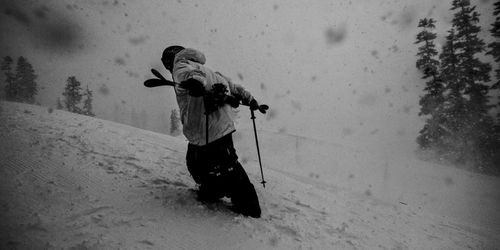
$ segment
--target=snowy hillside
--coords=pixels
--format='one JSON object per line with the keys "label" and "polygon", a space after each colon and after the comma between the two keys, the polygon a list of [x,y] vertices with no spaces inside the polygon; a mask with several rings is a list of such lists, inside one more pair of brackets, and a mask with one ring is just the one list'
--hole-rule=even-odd
{"label": "snowy hillside", "polygon": [[500,223],[499,214],[500,184],[497,178],[481,176],[450,168],[435,166],[404,156],[375,155],[341,146],[308,139],[262,132],[266,179],[268,183],[265,189],[258,185],[260,179],[258,167],[254,160],[253,138],[244,131],[236,137],[241,159],[257,189],[263,210],[263,218],[257,219],[240,216],[231,212],[222,204],[209,208],[197,202],[191,190],[195,186],[184,165],[186,144],[183,140],[111,122],[31,105],[0,102],[0,249],[275,249],[497,249],[500,244]]}

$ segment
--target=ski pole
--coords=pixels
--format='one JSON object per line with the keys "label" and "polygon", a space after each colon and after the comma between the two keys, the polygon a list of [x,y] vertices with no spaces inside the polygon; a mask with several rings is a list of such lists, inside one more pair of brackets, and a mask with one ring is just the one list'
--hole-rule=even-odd
{"label": "ski pole", "polygon": [[265,185],[266,181],[264,179],[264,177],[262,165],[260,152],[257,133],[256,127],[254,110],[252,109],[250,109],[251,113],[251,117],[253,124],[255,138],[257,150],[258,157],[260,168],[262,179],[261,183],[265,189]]}
{"label": "ski pole", "polygon": [[206,145],[210,144],[209,143],[209,115],[207,111],[205,113],[206,125],[205,123],[206,127]]}
{"label": "ski pole", "polygon": [[205,110],[205,126],[206,132],[205,130],[206,134],[206,144],[208,147],[209,141],[209,112],[207,108],[208,104],[206,100],[206,98],[204,98]]}

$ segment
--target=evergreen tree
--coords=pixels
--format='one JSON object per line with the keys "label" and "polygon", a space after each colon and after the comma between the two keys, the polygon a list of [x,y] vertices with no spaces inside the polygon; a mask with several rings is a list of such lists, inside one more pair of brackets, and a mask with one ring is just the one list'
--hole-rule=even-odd
{"label": "evergreen tree", "polygon": [[22,56],[18,58],[17,64],[14,84],[19,86],[15,88],[19,89],[15,98],[18,101],[34,104],[35,102],[35,96],[38,92],[36,80],[37,76],[34,71],[33,66],[29,63],[27,59]]}
{"label": "evergreen tree", "polygon": [[85,96],[85,99],[83,105],[82,114],[94,117],[95,115],[93,112],[93,107],[92,103],[93,99],[93,92],[89,89],[88,84],[83,95]]}
{"label": "evergreen tree", "polygon": [[459,66],[458,51],[456,45],[456,33],[454,27],[448,31],[448,35],[446,37],[446,41],[442,49],[442,51],[439,57],[441,62],[440,69],[440,78],[443,80],[445,87],[443,94],[445,99],[442,106],[441,114],[444,119],[443,123],[441,123],[441,127],[445,129],[448,133],[447,135],[448,141],[452,136],[458,132],[463,125],[462,122],[465,121],[466,107],[466,100],[464,96],[465,87],[464,82],[460,80],[461,78],[458,70]]}
{"label": "evergreen tree", "polygon": [[[488,46],[490,50],[486,53],[492,56],[496,64],[495,74],[496,80],[495,84],[491,87],[494,89],[500,90],[500,32],[500,0],[497,0],[494,4],[494,8],[493,15],[495,16],[495,20],[490,31],[494,39]],[[497,117],[495,133],[493,133],[493,139],[488,141],[490,142],[483,147],[493,149],[490,151],[492,162],[497,164],[497,171],[500,171],[500,167],[498,166],[498,162],[500,162],[500,94],[497,100]]]}
{"label": "evergreen tree", "polygon": [[82,113],[80,108],[78,106],[82,99],[81,86],[80,88],[81,83],[77,80],[75,76],[70,76],[72,77],[68,77],[66,86],[65,87],[65,91],[63,92],[64,100],[64,105],[67,111],[80,114]]}
{"label": "evergreen tree", "polygon": [[448,117],[451,122],[450,126],[454,131],[450,146],[454,147],[459,157],[457,160],[461,163],[468,161],[481,165],[484,158],[484,153],[481,148],[481,146],[492,132],[493,126],[493,121],[488,112],[491,107],[488,103],[488,97],[489,87],[484,84],[490,80],[489,72],[491,71],[491,65],[483,62],[476,56],[486,50],[486,44],[477,36],[481,29],[478,25],[479,21],[479,16],[475,6],[471,6],[469,0],[453,0],[451,10],[456,11],[452,22],[452,26],[455,31],[454,42],[453,46],[456,50],[456,56],[457,62],[454,74],[455,74],[456,81],[451,89],[450,97],[451,105],[447,113]]}
{"label": "evergreen tree", "polygon": [[57,100],[56,107],[59,111],[60,110],[64,109],[64,107],[62,103],[60,98],[58,96]]}
{"label": "evergreen tree", "polygon": [[477,54],[484,52],[486,49],[486,45],[484,41],[477,36],[481,29],[478,25],[479,21],[479,14],[475,10],[476,6],[470,7],[470,0],[453,0],[452,6],[451,10],[459,10],[454,16],[453,24],[457,32],[456,41],[456,46],[460,53],[458,54],[459,64],[459,69],[461,72],[461,77],[465,85],[465,94],[467,94],[469,99],[468,106],[468,111],[470,115],[469,120],[474,125],[477,121],[485,120],[489,110],[488,101],[488,93],[489,87],[484,84],[490,80],[489,72],[491,71],[491,66],[487,63],[482,62],[477,58]]}
{"label": "evergreen tree", "polygon": [[443,95],[444,86],[442,82],[439,78],[439,74],[438,70],[439,66],[439,61],[435,58],[438,54],[434,41],[436,38],[436,34],[432,32],[435,28],[435,20],[424,18],[419,21],[418,27],[423,29],[416,36],[417,40],[414,44],[419,44],[423,43],[421,47],[419,47],[417,55],[419,58],[416,63],[416,67],[423,73],[422,79],[429,79],[426,83],[425,89],[426,93],[419,102],[421,107],[420,116],[429,116],[424,127],[420,132],[417,141],[422,148],[427,148],[439,143],[441,137],[444,132],[442,128],[439,126],[441,118],[440,115],[440,109],[444,100]]}
{"label": "evergreen tree", "polygon": [[22,56],[18,58],[15,73],[12,70],[13,59],[8,56],[3,59],[2,68],[5,72],[7,85],[5,87],[5,91],[6,99],[11,101],[31,103],[35,103],[35,96],[38,92],[36,80],[37,76],[34,71],[33,66],[29,63],[27,59]]}
{"label": "evergreen tree", "polygon": [[[495,70],[496,83],[491,87],[495,89],[500,89],[500,69],[499,65],[500,61],[500,8],[500,0],[497,0],[494,4],[495,8],[493,13],[495,17],[495,22],[491,25],[493,26],[490,31],[495,40],[488,45],[490,50],[485,54],[491,55],[494,59],[497,64],[497,68]],[[500,110],[497,115],[497,124],[500,128]],[[500,97],[498,100],[498,104],[497,108],[500,109]]]}
{"label": "evergreen tree", "polygon": [[177,135],[180,133],[180,119],[178,113],[176,109],[172,109],[170,117],[170,135],[176,136]]}
{"label": "evergreen tree", "polygon": [[17,85],[15,85],[15,77],[12,71],[12,69],[13,59],[9,56],[5,56],[1,66],[1,70],[5,71],[5,81],[6,85],[4,90],[5,92],[5,96],[7,100],[14,100],[17,95],[16,93],[18,92],[16,89]]}

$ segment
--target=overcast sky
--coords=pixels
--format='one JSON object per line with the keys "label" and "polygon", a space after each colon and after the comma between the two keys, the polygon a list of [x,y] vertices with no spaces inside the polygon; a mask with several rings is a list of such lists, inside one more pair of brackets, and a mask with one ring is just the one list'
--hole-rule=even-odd
{"label": "overcast sky", "polygon": [[[416,147],[415,138],[423,125],[422,119],[418,116],[418,99],[424,84],[415,66],[417,22],[420,18],[431,17],[436,18],[439,33],[438,44],[442,42],[451,21],[450,1],[425,0],[417,1],[408,0],[284,1],[257,1],[235,0],[213,1],[179,0],[175,1],[155,0],[118,0],[56,1],[2,0],[0,17],[0,56],[27,57],[37,71],[40,93],[37,99],[42,105],[53,106],[63,90],[66,79],[73,75],[96,94],[94,106],[98,117],[158,131],[168,131],[168,118],[171,109],[177,108],[172,89],[166,87],[147,89],[141,85],[144,80],[151,77],[150,69],[155,68],[170,78],[160,61],[161,53],[166,46],[177,44],[198,49],[206,54],[208,66],[225,74],[251,91],[256,98],[272,107],[268,115],[258,117],[258,126],[265,130],[325,140],[345,145],[359,145],[361,141],[367,148],[412,150]],[[491,29],[493,1],[480,0],[471,2],[478,5],[484,30]],[[247,110],[241,110],[239,122],[240,129],[251,125]]]}

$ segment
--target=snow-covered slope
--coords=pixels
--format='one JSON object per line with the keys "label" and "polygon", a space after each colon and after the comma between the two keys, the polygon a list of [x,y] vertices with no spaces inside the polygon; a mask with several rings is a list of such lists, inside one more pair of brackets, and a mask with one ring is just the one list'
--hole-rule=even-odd
{"label": "snow-covered slope", "polygon": [[[390,151],[384,151],[385,142],[380,142],[381,149],[374,151],[363,150],[361,145],[355,148],[297,136],[259,131],[261,148],[265,167],[269,168],[293,178],[299,178],[318,185],[326,185],[333,184],[338,188],[342,188],[381,200],[390,204],[404,204],[417,210],[421,213],[447,217],[452,220],[477,228],[487,228],[494,229],[500,234],[500,182],[499,177],[480,175],[450,167],[423,161],[418,159],[415,154],[410,154],[405,150],[394,148]],[[239,130],[236,137],[241,159],[257,164],[253,131],[247,130]]]}
{"label": "snow-covered slope", "polygon": [[[0,249],[63,248],[86,249],[339,249],[494,249],[500,245],[498,221],[494,216],[499,197],[498,180],[465,173],[455,169],[446,169],[452,176],[448,182],[449,190],[443,190],[439,183],[416,168],[410,170],[413,181],[398,181],[382,176],[391,187],[382,188],[384,181],[374,181],[371,189],[359,188],[345,181],[345,174],[364,179],[371,174],[362,174],[362,164],[387,164],[388,176],[398,169],[394,162],[341,162],[334,165],[338,175],[323,168],[324,162],[309,161],[308,169],[301,170],[299,160],[287,162],[289,155],[274,154],[279,147],[271,147],[268,140],[263,142],[263,147],[268,146],[266,174],[267,185],[265,189],[258,185],[260,179],[258,167],[244,151],[246,141],[252,142],[253,138],[245,137],[239,139],[240,153],[251,178],[257,188],[263,210],[263,218],[256,219],[240,216],[231,212],[222,204],[209,208],[198,203],[190,190],[194,185],[184,165],[186,142],[180,139],[111,122],[31,105],[2,102],[0,116]],[[493,223],[485,225],[474,225],[458,217],[445,217],[441,210],[424,209],[410,200],[394,199],[391,193],[384,198],[381,194],[395,190],[406,190],[410,188],[434,189],[428,196],[433,197],[434,193],[452,193],[451,189],[463,183],[468,185],[455,188],[464,200],[483,201],[470,209],[491,216]],[[352,150],[338,146],[337,150],[321,151],[326,159],[340,152],[354,154]],[[327,147],[303,141],[302,145],[323,150]],[[276,135],[272,143],[290,144]],[[444,200],[441,206],[450,207],[454,204]],[[377,170],[373,170],[373,179],[377,180]],[[409,159],[409,164],[417,164]]]}

